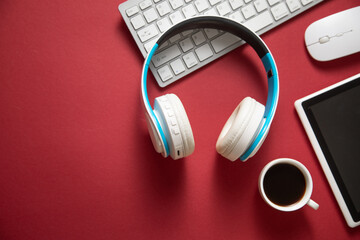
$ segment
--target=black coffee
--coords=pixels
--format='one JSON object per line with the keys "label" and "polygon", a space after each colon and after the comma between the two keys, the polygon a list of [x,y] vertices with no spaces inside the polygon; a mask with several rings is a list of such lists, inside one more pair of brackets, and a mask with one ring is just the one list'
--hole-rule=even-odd
{"label": "black coffee", "polygon": [[300,170],[296,167],[292,165],[284,163],[275,165],[270,168],[265,175],[263,184],[265,193],[269,200],[278,205],[285,206],[292,204],[298,201],[303,197],[305,190],[306,183],[304,176]]}

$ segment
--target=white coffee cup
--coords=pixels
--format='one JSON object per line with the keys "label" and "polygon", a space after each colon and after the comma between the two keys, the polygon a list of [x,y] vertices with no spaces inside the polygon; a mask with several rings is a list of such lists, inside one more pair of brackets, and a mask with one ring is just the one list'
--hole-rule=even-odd
{"label": "white coffee cup", "polygon": [[[285,212],[293,211],[297,210],[301,208],[306,204],[316,210],[320,207],[318,204],[312,200],[310,198],[313,188],[313,184],[311,176],[309,172],[305,166],[299,162],[295,160],[288,158],[281,158],[272,161],[265,166],[261,172],[259,178],[259,184],[258,182],[260,194],[266,203],[272,207],[281,211],[287,211]],[[264,179],[270,168],[280,164],[288,164],[293,166],[297,168],[302,174],[305,180],[305,189],[303,195],[299,197],[296,201],[287,205],[281,205],[277,203],[272,200],[270,200],[264,188]],[[265,180],[268,181],[269,177]],[[266,183],[267,186],[270,183]],[[268,193],[269,195],[269,189]],[[283,193],[286,194],[286,192]]]}

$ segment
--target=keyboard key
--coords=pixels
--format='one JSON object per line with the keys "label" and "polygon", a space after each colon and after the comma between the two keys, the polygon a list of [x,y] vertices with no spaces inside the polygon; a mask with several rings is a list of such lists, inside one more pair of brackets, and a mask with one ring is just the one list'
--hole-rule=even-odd
{"label": "keyboard key", "polygon": [[150,52],[155,43],[156,43],[157,39],[156,38],[152,40],[151,40],[144,44],[144,47],[147,53]]}
{"label": "keyboard key", "polygon": [[256,7],[257,12],[261,12],[265,10],[266,8],[267,10],[268,5],[266,1],[267,0],[255,0],[254,3],[255,9]]}
{"label": "keyboard key", "polygon": [[186,7],[182,8],[182,11],[185,17],[185,18],[189,18],[195,16],[197,14],[195,9],[193,5],[191,4],[187,5]]}
{"label": "keyboard key", "polygon": [[143,14],[147,22],[150,23],[158,18],[158,16],[154,8],[150,8],[150,9],[143,12]]}
{"label": "keyboard key", "polygon": [[204,12],[204,15],[207,16],[218,16],[218,15],[217,11],[213,8],[209,9],[209,10]]}
{"label": "keyboard key", "polygon": [[205,28],[204,31],[208,39],[210,39],[219,34],[220,33],[217,29]]}
{"label": "keyboard key", "polygon": [[191,38],[187,38],[179,42],[181,49],[184,51],[182,52],[186,52],[188,51],[194,47],[194,45],[190,39]]}
{"label": "keyboard key", "polygon": [[299,9],[300,9],[301,5],[299,1],[300,0],[286,0],[287,5],[290,11],[293,12]]}
{"label": "keyboard key", "polygon": [[281,1],[279,0],[267,0],[270,6],[272,6]]}
{"label": "keyboard key", "polygon": [[184,21],[184,18],[182,14],[178,11],[175,12],[169,15],[170,21],[171,19],[172,24],[174,24],[174,25],[182,21],[183,19]]}
{"label": "keyboard key", "polygon": [[158,35],[158,31],[155,25],[153,24],[150,25],[138,31],[137,33],[142,43]]}
{"label": "keyboard key", "polygon": [[187,67],[190,68],[198,64],[198,62],[193,52],[191,52],[183,56],[183,59]]}
{"label": "keyboard key", "polygon": [[167,14],[171,11],[170,4],[169,6],[168,2],[164,1],[162,2],[157,5],[156,4],[156,8],[160,16],[163,16]]}
{"label": "keyboard key", "polygon": [[241,9],[242,12],[246,20],[247,19],[248,19],[256,14],[256,12],[254,6],[251,4],[250,4],[246,6]]}
{"label": "keyboard key", "polygon": [[141,2],[140,2],[139,6],[141,7],[139,8],[143,10],[151,6],[152,5],[152,1],[150,0],[145,0]]}
{"label": "keyboard key", "polygon": [[166,47],[169,46],[169,42],[167,41],[165,42],[163,42],[158,48],[158,50],[161,50]]}
{"label": "keyboard key", "polygon": [[170,63],[170,65],[172,69],[175,74],[176,75],[177,75],[185,71],[185,67],[181,60],[179,59],[176,60]]}
{"label": "keyboard key", "polygon": [[194,47],[194,45],[190,39],[191,38],[185,38],[185,39],[179,42],[180,46],[183,51],[183,52],[187,52],[188,51]]}
{"label": "keyboard key", "polygon": [[[150,52],[150,51],[156,42],[157,42],[158,38],[153,38],[155,39],[150,40],[144,44],[144,49],[145,47],[146,52]],[[169,45],[168,41],[167,41],[163,43],[159,46],[158,45],[158,50],[160,50]]]}
{"label": "keyboard key", "polygon": [[179,40],[180,38],[181,40],[181,35],[179,34],[177,34],[173,36],[169,39],[170,44],[171,43],[173,43]]}
{"label": "keyboard key", "polygon": [[229,2],[233,10],[235,10],[244,5],[244,4],[243,0],[229,0]]}
{"label": "keyboard key", "polygon": [[289,12],[284,2],[283,2],[279,4],[278,4],[275,6],[271,8],[271,11],[276,21],[279,20],[284,17],[288,15],[289,13]]}
{"label": "keyboard key", "polygon": [[126,13],[128,17],[130,17],[134,15],[139,12],[139,8],[136,6],[134,6],[126,10]]}
{"label": "keyboard key", "polygon": [[162,51],[154,56],[152,61],[155,67],[161,66],[163,64],[175,58],[181,54],[181,52],[177,45],[172,45],[172,46]]}
{"label": "keyboard key", "polygon": [[220,0],[209,0],[210,4],[213,6],[218,3],[222,1]]}
{"label": "keyboard key", "polygon": [[207,9],[209,8],[209,4],[207,0],[197,0],[194,2],[196,9],[197,7],[198,12],[202,12]]}
{"label": "keyboard key", "polygon": [[194,30],[185,30],[187,31],[183,31],[182,34],[184,36],[186,36],[192,33]]}
{"label": "keyboard key", "polygon": [[205,60],[213,55],[213,52],[210,47],[209,44],[206,44],[202,46],[196,49],[195,48],[195,52],[200,61],[204,61]]}
{"label": "keyboard key", "polygon": [[216,53],[218,53],[230,46],[240,41],[240,38],[237,37],[227,32],[226,33],[218,37],[211,41],[211,44],[214,49]]}
{"label": "keyboard key", "polygon": [[269,12],[267,11],[264,12],[253,18],[244,23],[245,27],[246,26],[255,32],[256,32],[272,24],[273,23],[273,19]]}
{"label": "keyboard key", "polygon": [[231,12],[231,8],[228,2],[224,1],[226,2],[223,2],[216,6],[216,7],[218,11],[220,16],[224,16]]}
{"label": "keyboard key", "polygon": [[199,45],[204,42],[206,41],[206,39],[203,33],[201,32],[203,31],[200,31],[192,35],[192,38],[195,44],[195,45]]}
{"label": "keyboard key", "polygon": [[158,73],[160,76],[162,81],[164,82],[172,78],[173,76],[173,75],[170,69],[166,64],[165,66],[158,69]]}
{"label": "keyboard key", "polygon": [[131,19],[130,21],[134,29],[136,30],[144,26],[145,24],[145,22],[141,15],[140,14],[132,18]]}
{"label": "keyboard key", "polygon": [[314,1],[312,0],[301,0],[302,4],[305,5],[309,4],[310,3]]}
{"label": "keyboard key", "polygon": [[157,25],[160,31],[163,32],[167,30],[172,26],[168,18],[166,17],[162,19],[160,19],[157,23]]}
{"label": "keyboard key", "polygon": [[245,20],[244,19],[241,13],[239,12],[241,11],[237,11],[229,15],[229,18],[239,23],[241,23]]}
{"label": "keyboard key", "polygon": [[184,4],[183,0],[169,0],[169,2],[172,8],[175,10],[180,7],[184,5]]}

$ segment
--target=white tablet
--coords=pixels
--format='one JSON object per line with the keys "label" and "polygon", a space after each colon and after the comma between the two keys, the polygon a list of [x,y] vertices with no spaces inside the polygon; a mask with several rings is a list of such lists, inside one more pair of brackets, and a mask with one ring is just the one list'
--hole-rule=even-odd
{"label": "white tablet", "polygon": [[360,73],[354,76],[300,99],[295,102],[295,107],[325,174],[348,225],[352,227],[360,226]]}

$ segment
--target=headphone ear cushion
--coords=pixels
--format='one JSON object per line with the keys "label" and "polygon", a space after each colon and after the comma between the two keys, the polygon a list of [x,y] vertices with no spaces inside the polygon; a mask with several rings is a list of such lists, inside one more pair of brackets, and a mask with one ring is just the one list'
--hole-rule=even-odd
{"label": "headphone ear cushion", "polygon": [[265,109],[263,105],[252,98],[247,97],[241,101],[229,118],[223,128],[220,134],[216,144],[216,148],[217,152],[229,160],[234,161],[240,157],[244,153],[254,140],[255,137],[261,127]]}
{"label": "headphone ear cushion", "polygon": [[189,156],[193,153],[195,146],[195,144],[192,129],[185,110],[182,103],[178,97],[174,94],[165,94],[168,99],[171,105],[179,127],[180,132],[183,142],[184,150],[183,157]]}

